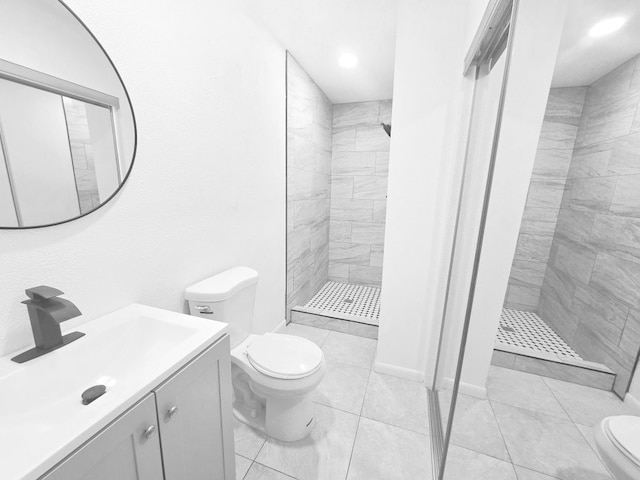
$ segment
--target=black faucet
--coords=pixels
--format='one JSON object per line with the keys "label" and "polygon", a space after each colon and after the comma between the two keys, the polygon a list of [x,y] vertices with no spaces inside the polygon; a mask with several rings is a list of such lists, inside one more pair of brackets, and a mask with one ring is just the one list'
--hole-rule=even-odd
{"label": "black faucet", "polygon": [[36,358],[59,348],[76,340],[85,334],[78,332],[73,332],[63,336],[61,332],[60,323],[80,315],[80,311],[73,303],[68,300],[56,297],[64,293],[60,290],[47,286],[42,285],[37,287],[30,288],[25,291],[30,298],[21,302],[27,306],[36,347],[11,359],[19,364]]}

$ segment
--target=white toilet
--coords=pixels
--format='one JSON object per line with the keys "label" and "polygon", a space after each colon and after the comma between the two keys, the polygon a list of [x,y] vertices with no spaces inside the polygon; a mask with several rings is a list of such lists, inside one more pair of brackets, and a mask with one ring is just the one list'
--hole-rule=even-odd
{"label": "white toilet", "polygon": [[614,416],[603,419],[594,429],[595,441],[598,452],[603,462],[616,480],[640,480],[640,417],[632,416]]}
{"label": "white toilet", "polygon": [[231,342],[232,380],[234,392],[234,415],[238,420],[264,432],[271,437],[286,441],[295,441],[303,438],[311,432],[314,426],[314,414],[311,394],[325,376],[326,368],[322,350],[314,342],[295,336],[271,333],[254,334],[253,321],[254,305],[258,274],[255,270],[245,267],[236,267],[187,287],[185,294],[192,315],[229,323]]}

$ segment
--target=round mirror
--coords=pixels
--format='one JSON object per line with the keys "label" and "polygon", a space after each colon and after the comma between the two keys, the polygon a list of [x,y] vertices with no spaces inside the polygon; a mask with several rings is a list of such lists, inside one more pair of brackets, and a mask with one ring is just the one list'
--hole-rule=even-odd
{"label": "round mirror", "polygon": [[63,223],[90,213],[109,201],[123,185],[132,167],[136,146],[136,130],[133,112],[125,86],[109,57],[93,35],[66,5],[56,0],[0,0],[0,228],[33,228]]}

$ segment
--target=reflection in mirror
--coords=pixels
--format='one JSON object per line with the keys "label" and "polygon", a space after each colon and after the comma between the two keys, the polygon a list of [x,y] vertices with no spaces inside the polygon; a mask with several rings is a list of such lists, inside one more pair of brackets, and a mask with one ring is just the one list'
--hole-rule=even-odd
{"label": "reflection in mirror", "polygon": [[135,149],[135,125],[127,94],[118,74],[100,46],[80,21],[60,2],[53,0],[5,0],[0,6],[0,228],[36,227],[64,222],[89,213],[108,201],[121,186],[131,166]]}

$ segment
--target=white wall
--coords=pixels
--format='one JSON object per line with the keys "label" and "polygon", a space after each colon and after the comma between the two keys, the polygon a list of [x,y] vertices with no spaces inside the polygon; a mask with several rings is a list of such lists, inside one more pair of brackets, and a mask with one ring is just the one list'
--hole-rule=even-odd
{"label": "white wall", "polygon": [[[376,366],[378,370],[430,381],[435,361],[461,166],[464,157],[465,121],[469,114],[471,81],[462,77],[463,59],[489,2],[449,2],[401,0],[398,16],[394,89],[394,134],[392,138],[380,329]],[[528,27],[521,27],[522,48],[516,53],[518,60],[512,68],[514,79],[504,135],[508,140],[501,147],[500,156],[508,166],[497,175],[494,197],[504,204],[491,213],[488,227],[490,231],[479,284],[467,360],[465,381],[483,390],[494,339],[525,198],[529,179],[547,94],[563,19],[563,2],[523,0]],[[452,295],[450,305],[456,306],[448,317],[455,322],[463,321],[468,289],[459,287]],[[467,229],[462,256],[468,273],[478,232]],[[459,335],[449,339],[449,352],[457,351]],[[475,182],[484,183],[481,175],[473,178]],[[501,240],[499,232],[506,228],[506,235]],[[481,196],[484,188],[474,188]]]}
{"label": "white wall", "polygon": [[139,148],[130,180],[114,200],[96,212],[68,224],[36,230],[0,231],[0,313],[0,355],[33,343],[27,315],[22,301],[25,288],[44,283],[62,289],[84,314],[84,321],[135,301],[186,313],[182,289],[191,283],[235,265],[249,265],[261,272],[256,309],[260,329],[267,331],[283,321],[285,276],[284,119],[284,49],[232,5],[232,1],[149,2],[70,0],[70,4],[101,41],[116,64],[132,96],[139,132]]}
{"label": "white wall", "polygon": [[439,320],[437,309],[441,302],[441,278],[442,261],[446,262],[446,247],[442,237],[442,200],[449,197],[455,165],[452,160],[456,152],[457,125],[460,115],[463,60],[466,51],[465,24],[468,0],[437,1],[401,0],[398,13],[394,86],[393,133],[391,144],[382,288],[380,328],[376,365],[378,370],[419,379],[424,376],[429,345],[438,339],[432,333]]}

